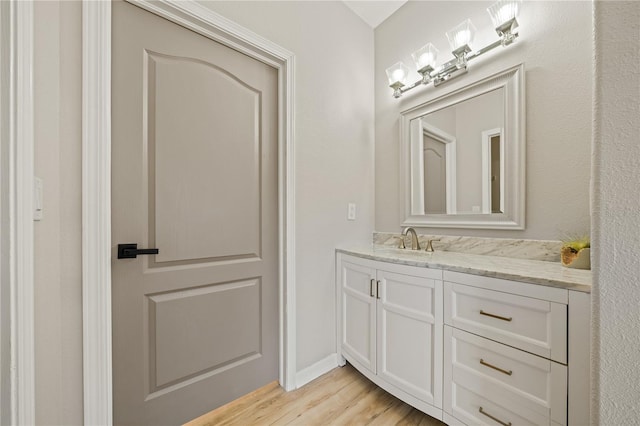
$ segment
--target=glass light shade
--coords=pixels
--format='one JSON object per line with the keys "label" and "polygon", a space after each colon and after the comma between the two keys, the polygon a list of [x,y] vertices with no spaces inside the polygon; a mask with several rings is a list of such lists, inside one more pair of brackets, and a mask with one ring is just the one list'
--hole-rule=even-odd
{"label": "glass light shade", "polygon": [[473,42],[476,32],[476,28],[472,23],[469,18],[446,33],[447,38],[450,44],[452,51],[455,51],[465,46],[470,46]]}
{"label": "glass light shade", "polygon": [[394,88],[404,86],[407,82],[407,78],[409,74],[409,68],[401,62],[399,62],[386,69],[386,73],[389,81],[389,85]]}
{"label": "glass light shade", "polygon": [[418,72],[421,72],[421,70],[429,71],[434,69],[437,57],[439,52],[432,43],[429,43],[424,46],[413,53],[412,57],[416,65]]}
{"label": "glass light shade", "polygon": [[498,28],[512,20],[517,18],[522,0],[499,0],[487,9],[495,28]]}

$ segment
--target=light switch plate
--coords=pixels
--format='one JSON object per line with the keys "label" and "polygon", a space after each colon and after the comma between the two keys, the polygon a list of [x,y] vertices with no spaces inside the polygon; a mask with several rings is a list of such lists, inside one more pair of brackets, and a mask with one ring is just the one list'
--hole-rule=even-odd
{"label": "light switch plate", "polygon": [[43,183],[42,178],[34,177],[34,191],[33,195],[34,197],[33,201],[34,213],[34,221],[39,221],[43,219]]}
{"label": "light switch plate", "polygon": [[348,217],[347,215],[348,220],[355,220],[356,218],[356,204],[354,203],[349,203],[348,206]]}

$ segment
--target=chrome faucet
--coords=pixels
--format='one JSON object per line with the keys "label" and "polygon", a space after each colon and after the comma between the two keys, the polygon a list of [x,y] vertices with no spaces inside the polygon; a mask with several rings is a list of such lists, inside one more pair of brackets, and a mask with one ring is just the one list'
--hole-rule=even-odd
{"label": "chrome faucet", "polygon": [[404,249],[406,248],[404,240],[404,236],[411,234],[411,249],[414,250],[420,250],[421,248],[418,239],[418,237],[414,229],[410,227],[409,227],[404,230],[402,234],[403,238],[401,238],[400,244],[400,248]]}
{"label": "chrome faucet", "polygon": [[435,241],[439,241],[442,239],[429,239],[427,245],[426,251],[429,252],[435,252],[435,251],[432,244]]}

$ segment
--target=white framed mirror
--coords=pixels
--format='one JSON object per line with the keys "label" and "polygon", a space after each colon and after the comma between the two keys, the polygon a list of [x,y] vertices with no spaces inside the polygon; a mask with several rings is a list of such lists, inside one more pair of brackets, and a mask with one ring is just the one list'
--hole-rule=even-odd
{"label": "white framed mirror", "polygon": [[496,229],[525,229],[525,120],[524,63],[401,112],[400,187],[403,226]]}

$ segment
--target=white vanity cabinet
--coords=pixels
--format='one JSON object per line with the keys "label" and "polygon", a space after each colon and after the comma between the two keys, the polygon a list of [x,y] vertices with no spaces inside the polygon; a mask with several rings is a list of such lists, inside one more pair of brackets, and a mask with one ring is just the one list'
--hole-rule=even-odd
{"label": "white vanity cabinet", "polygon": [[[444,310],[445,314],[444,351],[444,389],[443,418],[448,424],[485,425],[567,425],[569,393],[569,367],[576,367],[575,373],[588,375],[590,370],[579,372],[586,354],[588,363],[588,346],[585,353],[581,353],[580,343],[568,338],[569,329],[570,291],[566,289],[534,285],[487,277],[444,271]],[[586,321],[588,328],[588,318],[574,317],[575,322]],[[568,354],[571,349],[574,362],[575,366],[570,363]],[[577,419],[569,424],[580,424]]]}
{"label": "white vanity cabinet", "polygon": [[[590,424],[590,296],[583,286],[572,289],[572,282],[560,281],[566,271],[551,269],[550,286],[485,276],[463,273],[447,269],[447,261],[455,265],[450,268],[460,268],[457,254],[446,253],[416,261],[417,254],[395,255],[387,262],[385,256],[375,252],[369,255],[376,261],[338,251],[336,276],[338,307],[338,353],[373,382],[409,404],[450,425],[530,425],[569,426]],[[463,258],[481,272],[482,256]],[[392,262],[406,258],[405,262],[415,262],[415,267]],[[529,268],[545,268],[538,262],[532,262]],[[523,269],[522,262],[513,262]]]}
{"label": "white vanity cabinet", "polygon": [[442,271],[380,262],[339,254],[337,272],[339,311],[338,331],[341,355],[382,388],[435,417],[441,418],[442,396],[443,313],[442,304]]}

